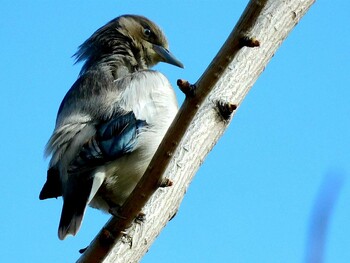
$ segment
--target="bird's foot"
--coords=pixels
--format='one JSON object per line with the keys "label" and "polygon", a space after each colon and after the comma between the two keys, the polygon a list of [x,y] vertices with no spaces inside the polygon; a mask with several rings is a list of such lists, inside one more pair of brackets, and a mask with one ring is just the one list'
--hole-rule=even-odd
{"label": "bird's foot", "polygon": [[114,205],[110,207],[108,212],[112,215],[119,218],[123,219],[127,219],[126,218],[120,215],[119,212],[119,211],[121,207],[120,205]]}

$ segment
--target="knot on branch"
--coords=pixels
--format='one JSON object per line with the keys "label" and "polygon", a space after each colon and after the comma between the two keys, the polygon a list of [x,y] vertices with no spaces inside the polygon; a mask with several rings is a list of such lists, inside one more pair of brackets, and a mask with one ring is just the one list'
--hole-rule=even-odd
{"label": "knot on branch", "polygon": [[171,180],[167,178],[163,178],[161,181],[160,180],[159,187],[163,188],[172,186],[173,185],[173,181],[171,181]]}
{"label": "knot on branch", "polygon": [[260,42],[255,38],[254,37],[242,36],[239,41],[240,41],[240,46],[243,47],[258,47],[260,46]]}
{"label": "knot on branch", "polygon": [[230,102],[218,101],[217,103],[217,107],[222,118],[226,121],[230,118],[234,110],[235,111],[237,109],[237,105]]}
{"label": "knot on branch", "polygon": [[186,96],[187,97],[194,97],[195,93],[196,85],[192,84],[190,84],[187,80],[179,79],[177,80],[177,84],[180,89]]}

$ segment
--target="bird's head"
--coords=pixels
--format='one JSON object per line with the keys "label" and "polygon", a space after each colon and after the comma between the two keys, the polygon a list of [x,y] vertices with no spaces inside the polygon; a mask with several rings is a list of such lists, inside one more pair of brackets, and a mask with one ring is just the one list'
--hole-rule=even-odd
{"label": "bird's head", "polygon": [[148,19],[142,16],[132,15],[124,15],[114,19],[99,29],[87,40],[81,45],[78,51],[75,55],[78,61],[86,60],[84,67],[86,68],[102,59],[107,60],[111,57],[123,57],[131,59],[136,63],[135,67],[142,69],[151,67],[160,62],[165,62],[183,68],[183,64],[168,50],[168,43],[166,37],[158,26]]}
{"label": "bird's head", "polygon": [[150,67],[160,62],[165,62],[182,68],[183,64],[178,60],[169,52],[167,39],[161,29],[154,23],[145,17],[133,15],[126,15],[118,18],[120,27],[120,31],[125,35],[131,38],[135,47],[140,51],[140,55],[144,58],[148,66]]}

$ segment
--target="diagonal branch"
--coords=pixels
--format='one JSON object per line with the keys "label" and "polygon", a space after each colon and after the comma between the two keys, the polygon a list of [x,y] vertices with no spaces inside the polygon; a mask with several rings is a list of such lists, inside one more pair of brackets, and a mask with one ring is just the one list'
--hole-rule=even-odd
{"label": "diagonal branch", "polygon": [[[179,85],[188,93],[186,99],[140,182],[121,208],[118,217],[112,217],[95,238],[85,252],[77,262],[138,262],[147,251],[154,240],[167,223],[176,213],[191,180],[206,156],[211,150],[226,129],[234,114],[231,114],[240,104],[252,86],[282,42],[311,6],[315,0],[251,0],[234,29],[217,55],[194,86],[187,86],[180,80]],[[132,224],[142,208],[147,217],[145,222],[141,224]],[[173,182],[173,186],[165,188],[159,188],[164,179],[161,178],[167,178]],[[260,48],[250,48],[260,44]]]}

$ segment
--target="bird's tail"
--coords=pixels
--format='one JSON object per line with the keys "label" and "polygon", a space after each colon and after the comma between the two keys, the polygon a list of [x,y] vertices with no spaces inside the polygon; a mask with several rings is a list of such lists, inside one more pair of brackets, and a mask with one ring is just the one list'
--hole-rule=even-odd
{"label": "bird's tail", "polygon": [[85,175],[78,176],[69,176],[69,181],[66,185],[70,188],[64,190],[63,197],[64,201],[59,225],[58,234],[59,239],[62,240],[69,234],[74,235],[79,231],[81,224],[89,198],[93,182],[93,178]]}

